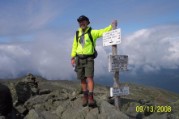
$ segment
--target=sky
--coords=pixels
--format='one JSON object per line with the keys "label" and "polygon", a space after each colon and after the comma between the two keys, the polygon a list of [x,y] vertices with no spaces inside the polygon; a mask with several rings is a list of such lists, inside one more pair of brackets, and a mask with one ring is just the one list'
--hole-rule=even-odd
{"label": "sky", "polygon": [[[90,26],[94,29],[99,29],[104,28],[111,24],[113,20],[118,20],[118,28],[121,28],[122,42],[118,46],[118,53],[122,55],[129,55],[129,62],[128,66],[129,70],[128,74],[136,76],[140,70],[144,73],[153,73],[160,72],[165,69],[171,71],[179,69],[179,10],[179,0],[117,0],[111,1],[103,0],[93,0],[89,1],[81,0],[76,0],[72,1],[68,0],[0,0],[0,79],[7,78],[15,78],[26,74],[30,72],[44,77],[50,79],[67,79],[74,80],[76,76],[70,63],[71,56],[70,58],[72,44],[75,32],[78,28],[77,18],[81,15],[86,15],[90,20]],[[111,47],[102,47],[102,38],[97,40],[97,45],[98,57],[95,61],[95,76],[99,77],[102,76],[110,75],[107,66],[108,62],[107,57],[111,52]],[[175,80],[179,79],[178,73],[175,73]]]}

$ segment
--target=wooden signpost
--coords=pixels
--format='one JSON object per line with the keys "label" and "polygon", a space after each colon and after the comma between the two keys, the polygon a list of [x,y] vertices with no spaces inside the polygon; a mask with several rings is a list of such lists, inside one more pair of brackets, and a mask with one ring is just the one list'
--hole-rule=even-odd
{"label": "wooden signpost", "polygon": [[[114,90],[116,88],[120,88],[119,81],[119,71],[115,71],[113,77],[114,82],[113,86]],[[121,106],[120,96],[115,96],[115,100],[114,98],[115,102],[115,106],[119,111]],[[112,55],[117,55],[117,45],[112,45]],[[115,29],[117,28],[113,28],[113,30]],[[116,25],[116,27],[117,27],[117,26]]]}
{"label": "wooden signpost", "polygon": [[103,46],[107,46],[112,45],[112,55],[109,55],[109,70],[110,72],[114,72],[113,77],[114,82],[113,86],[114,87],[110,89],[110,91],[112,94],[113,97],[114,95],[115,106],[119,111],[120,109],[121,104],[120,97],[122,95],[128,95],[129,93],[129,87],[120,87],[119,71],[122,70],[127,70],[128,56],[124,55],[118,55],[117,50],[117,44],[120,44],[121,42],[121,31],[120,29],[116,29],[117,26],[111,31],[103,34]]}

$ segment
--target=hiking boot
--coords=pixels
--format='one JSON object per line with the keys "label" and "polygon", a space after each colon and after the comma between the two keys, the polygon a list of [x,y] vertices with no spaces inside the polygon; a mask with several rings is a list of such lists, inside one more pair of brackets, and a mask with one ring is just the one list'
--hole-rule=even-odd
{"label": "hiking boot", "polygon": [[88,106],[91,107],[95,107],[96,106],[93,96],[93,92],[90,92],[88,98]]}
{"label": "hiking boot", "polygon": [[84,95],[82,99],[82,106],[85,107],[88,105],[88,95]]}

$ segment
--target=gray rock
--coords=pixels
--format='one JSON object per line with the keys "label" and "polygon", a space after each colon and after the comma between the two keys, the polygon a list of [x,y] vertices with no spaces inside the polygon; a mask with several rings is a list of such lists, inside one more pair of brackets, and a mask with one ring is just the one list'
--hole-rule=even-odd
{"label": "gray rock", "polygon": [[[144,118],[145,119],[168,119],[167,117],[167,113],[161,114],[153,113],[155,114],[153,114],[149,116]],[[170,119],[172,118],[168,118]]]}
{"label": "gray rock", "polygon": [[26,117],[23,119],[45,119],[38,113],[40,112],[36,112],[33,108],[32,110],[30,110]]}
{"label": "gray rock", "polygon": [[[45,102],[44,98],[45,100],[46,96],[44,95],[40,96],[36,96],[31,98],[27,101],[25,102],[24,106],[29,110],[33,109],[35,105],[39,105],[37,104],[43,105]],[[43,107],[43,109],[44,109],[44,108]]]}
{"label": "gray rock", "polygon": [[[80,83],[75,83],[71,81],[63,81],[59,80],[53,81],[45,80],[41,80],[40,81],[41,77],[39,77],[39,83],[40,95],[31,96],[26,102],[19,107],[19,105],[14,103],[14,105],[18,112],[20,113],[18,117],[25,117],[25,119],[119,119],[125,119],[130,118],[134,119],[136,118],[141,119],[139,118],[153,119],[151,118],[158,119],[164,118],[173,119],[179,119],[179,101],[176,101],[179,99],[179,95],[173,94],[169,92],[164,91],[153,88],[149,88],[141,86],[135,85],[130,84],[131,94],[125,97],[121,96],[121,111],[116,110],[112,104],[114,104],[114,98],[110,98],[111,105],[107,102],[109,94],[109,88],[97,85],[95,87],[94,93],[94,97],[97,103],[97,108],[82,107],[82,102],[81,97],[83,96],[79,93],[80,89]],[[153,103],[160,105],[169,105],[173,108],[171,113],[151,113],[149,116],[144,113],[140,113],[136,112],[136,106],[153,105]],[[12,80],[7,82],[12,88],[12,90],[15,90],[15,84],[16,80]],[[162,98],[156,98],[157,95],[162,95]],[[16,91],[11,91],[11,93],[16,93]],[[16,96],[13,98],[17,100]],[[24,118],[17,118],[22,119]]]}
{"label": "gray rock", "polygon": [[45,111],[41,112],[33,109],[31,110],[30,110],[26,117],[23,119],[59,119],[59,118],[56,114],[49,111]]}
{"label": "gray rock", "polygon": [[88,107],[82,107],[81,103],[81,99],[78,98],[77,100],[70,102],[69,103],[69,104],[65,111],[64,111],[62,115],[62,119],[85,119],[85,118],[87,114],[88,111],[89,113],[89,111]]}
{"label": "gray rock", "polygon": [[5,119],[5,117],[4,116],[0,116],[0,119]]}
{"label": "gray rock", "polygon": [[44,119],[59,119],[59,118],[56,114],[49,111],[45,111],[41,112],[41,114]]}
{"label": "gray rock", "polygon": [[24,116],[20,115],[19,114],[13,107],[13,110],[9,113],[6,115],[6,119],[23,119],[23,117]]}
{"label": "gray rock", "polygon": [[56,110],[56,114],[60,117],[62,116],[62,114],[65,110],[63,106],[59,105]]}
{"label": "gray rock", "polygon": [[128,103],[128,104],[123,106],[123,110],[122,111],[126,113],[128,115],[132,117],[142,116],[143,114],[144,113],[140,114],[142,113],[139,114],[137,111],[136,113],[136,107],[140,105],[139,103],[135,102],[132,102]]}
{"label": "gray rock", "polygon": [[20,83],[17,83],[16,87],[15,87],[18,99],[18,102],[24,104],[22,103],[26,103],[24,102],[27,101],[31,96],[32,92],[30,87],[27,83],[23,82],[18,82]]}
{"label": "gray rock", "polygon": [[114,106],[105,101],[104,100],[101,104],[100,110],[101,108],[101,114],[97,117],[100,119],[129,119],[129,117],[125,115],[125,114],[120,111],[117,111]]}
{"label": "gray rock", "polygon": [[0,83],[0,115],[6,115],[12,111],[13,104],[12,99],[11,93],[8,87],[7,86]]}
{"label": "gray rock", "polygon": [[29,111],[22,105],[18,105],[16,108],[16,109],[19,113],[23,114]]}
{"label": "gray rock", "polygon": [[91,111],[87,113],[86,118],[87,119],[98,119],[99,112],[98,108],[93,108],[95,109],[89,110]]}
{"label": "gray rock", "polygon": [[39,91],[39,95],[47,94],[51,93],[51,90],[47,89],[43,89]]}
{"label": "gray rock", "polygon": [[138,102],[143,105],[146,105],[144,104],[151,102],[149,100],[139,99],[139,101]]}

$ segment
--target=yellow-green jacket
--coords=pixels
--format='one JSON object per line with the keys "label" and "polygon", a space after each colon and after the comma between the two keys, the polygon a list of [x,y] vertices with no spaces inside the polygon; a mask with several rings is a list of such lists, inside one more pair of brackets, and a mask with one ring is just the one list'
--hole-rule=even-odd
{"label": "yellow-green jacket", "polygon": [[[75,54],[82,55],[92,55],[94,53],[94,49],[91,41],[87,32],[88,32],[89,27],[88,27],[85,32],[84,38],[85,42],[85,43],[83,47],[82,46],[79,41],[80,37],[82,34],[82,30],[80,27],[78,30],[79,32],[78,37],[79,35],[78,39],[78,43],[77,44],[76,35],[74,38],[73,44],[72,48],[71,57],[75,57],[77,55]],[[91,33],[91,34],[93,38],[94,44],[94,46],[96,46],[96,42],[97,38],[98,38],[102,37],[103,33],[107,32],[111,30],[112,30],[112,26],[110,24],[109,26],[103,29],[97,30],[93,30],[92,28]]]}

